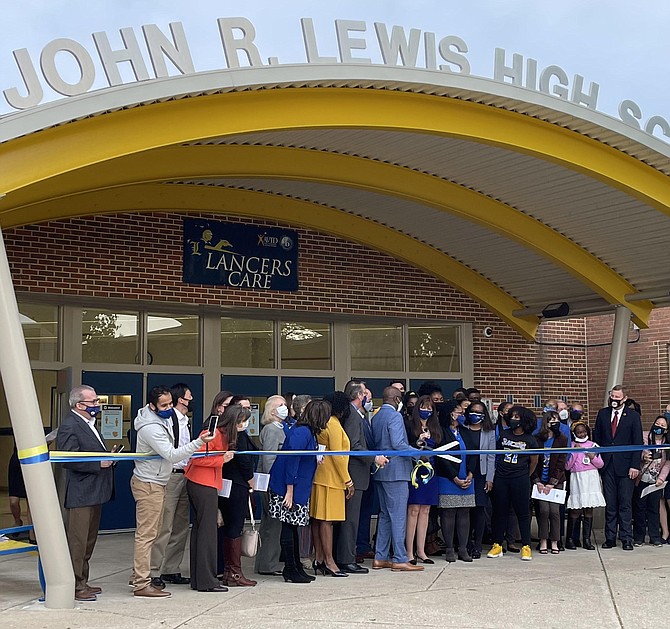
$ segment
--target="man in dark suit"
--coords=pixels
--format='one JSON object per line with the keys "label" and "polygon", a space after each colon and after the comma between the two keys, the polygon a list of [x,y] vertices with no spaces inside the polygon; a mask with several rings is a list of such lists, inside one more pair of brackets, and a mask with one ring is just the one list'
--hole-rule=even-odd
{"label": "man in dark suit", "polygon": [[[79,601],[95,601],[102,589],[88,585],[89,569],[89,562],[97,540],[102,504],[110,500],[113,489],[112,461],[83,461],[65,463],[66,477],[66,484],[64,505],[67,511],[66,531],[75,579],[75,599]],[[57,449],[63,451],[86,452],[108,452],[105,442],[95,427],[95,417],[101,413],[100,401],[93,387],[82,385],[72,389],[69,397],[70,411],[59,427],[57,435]]]}
{"label": "man in dark suit", "polygon": [[[416,566],[409,563],[405,543],[407,508],[412,462],[408,456],[393,456],[385,467],[377,471],[374,478],[378,488],[380,505],[375,556],[372,567],[376,569],[390,568],[395,571],[422,571],[424,566]],[[373,446],[375,450],[390,450],[405,451],[414,449],[408,444],[403,420],[399,411],[402,407],[402,394],[397,388],[389,386],[384,389],[382,406],[372,420]],[[393,547],[393,557],[390,556],[391,543]]]}
{"label": "man in dark suit", "polygon": [[[373,457],[349,456],[348,471],[355,488],[354,495],[345,502],[345,521],[337,526],[336,556],[338,565],[342,571],[354,574],[363,574],[368,573],[368,569],[356,564],[356,542],[363,494],[368,487],[370,482],[371,465],[374,461],[382,467],[387,460],[384,456]],[[372,443],[370,427],[363,414],[363,408],[365,404],[365,382],[350,381],[346,386],[344,392],[351,404],[351,410],[343,425],[344,430],[349,438],[351,451],[363,451],[368,450],[368,442]]]}
{"label": "man in dark suit", "polygon": [[[606,453],[600,454],[604,464],[601,470],[606,508],[605,542],[601,545],[604,549],[616,547],[617,530],[622,543],[623,550],[633,550],[632,515],[632,500],[635,480],[639,474],[641,457],[641,450],[628,452]],[[593,433],[594,441],[603,447],[610,446],[643,445],[643,440],[641,419],[637,411],[625,407],[626,395],[621,385],[615,385],[610,392],[609,407],[599,410]]]}

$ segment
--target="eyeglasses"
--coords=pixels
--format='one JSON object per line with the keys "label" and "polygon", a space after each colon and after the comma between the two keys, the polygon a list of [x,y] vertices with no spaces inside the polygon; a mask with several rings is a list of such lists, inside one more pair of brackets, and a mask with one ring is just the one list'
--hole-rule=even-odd
{"label": "eyeglasses", "polygon": [[96,398],[92,400],[83,400],[79,401],[79,403],[86,404],[92,404],[96,405],[100,403],[100,398]]}

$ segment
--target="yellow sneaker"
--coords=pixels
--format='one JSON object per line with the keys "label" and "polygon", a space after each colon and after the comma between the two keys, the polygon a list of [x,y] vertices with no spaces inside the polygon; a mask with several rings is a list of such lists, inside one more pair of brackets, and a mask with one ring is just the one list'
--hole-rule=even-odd
{"label": "yellow sneaker", "polygon": [[503,549],[501,545],[497,543],[494,543],[490,551],[487,555],[488,558],[493,558],[502,557],[503,555]]}
{"label": "yellow sneaker", "polygon": [[521,560],[526,561],[531,561],[532,559],[532,555],[530,546],[526,545],[522,547],[521,552]]}

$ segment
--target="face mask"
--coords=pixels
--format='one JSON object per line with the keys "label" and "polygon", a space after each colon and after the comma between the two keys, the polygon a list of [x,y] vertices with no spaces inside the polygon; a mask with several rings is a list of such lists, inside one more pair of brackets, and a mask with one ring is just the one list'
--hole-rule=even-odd
{"label": "face mask", "polygon": [[665,412],[663,416],[668,421],[670,421],[670,412]]}
{"label": "face mask", "polygon": [[282,420],[284,420],[288,417],[289,413],[288,409],[286,405],[282,404],[276,408],[276,413],[278,417]]}
{"label": "face mask", "polygon": [[575,435],[574,440],[575,442],[580,443],[584,443],[589,440],[587,436],[583,437],[576,437]]}
{"label": "face mask", "polygon": [[161,410],[157,410],[155,411],[158,416],[164,419],[170,419],[172,415],[172,410],[171,408],[169,409]]}
{"label": "face mask", "polygon": [[566,409],[562,409],[559,413],[559,417],[561,421],[566,422],[569,417],[569,411]]}
{"label": "face mask", "polygon": [[364,407],[365,411],[370,412],[373,410],[373,404],[372,400],[365,402]]}
{"label": "face mask", "polygon": [[660,426],[656,425],[654,425],[652,429],[652,432],[656,435],[662,435],[666,433],[667,431],[666,429]]}
{"label": "face mask", "polygon": [[514,418],[516,419],[510,419],[509,422],[509,426],[513,431],[521,426],[521,421],[522,420]]}
{"label": "face mask", "polygon": [[88,413],[91,417],[95,418],[95,416],[101,412],[101,407],[100,405],[96,405],[94,406],[88,406],[85,411],[85,413]]}
{"label": "face mask", "polygon": [[187,400],[183,398],[181,398],[181,402],[184,407],[185,407],[187,411],[191,409],[191,406],[192,400]]}
{"label": "face mask", "polygon": [[478,424],[482,422],[484,418],[484,414],[478,413],[470,413],[468,416],[469,422],[472,424]]}
{"label": "face mask", "polygon": [[244,423],[240,424],[239,424],[237,428],[238,432],[242,432],[246,430],[248,428],[249,424],[249,420],[246,420]]}
{"label": "face mask", "polygon": [[397,408],[397,412],[401,412],[401,411],[403,407],[403,402],[399,400]]}
{"label": "face mask", "polygon": [[609,404],[611,408],[616,409],[623,405],[623,400],[615,400],[610,397],[609,400]]}
{"label": "face mask", "polygon": [[426,420],[431,417],[433,411],[425,409],[421,409],[420,408],[419,413],[420,418]]}
{"label": "face mask", "polygon": [[570,412],[570,419],[573,421],[577,421],[582,418],[583,413],[584,412],[580,411],[573,410],[571,411]]}
{"label": "face mask", "polygon": [[551,431],[555,434],[559,434],[560,432],[560,423],[550,423],[548,426]]}

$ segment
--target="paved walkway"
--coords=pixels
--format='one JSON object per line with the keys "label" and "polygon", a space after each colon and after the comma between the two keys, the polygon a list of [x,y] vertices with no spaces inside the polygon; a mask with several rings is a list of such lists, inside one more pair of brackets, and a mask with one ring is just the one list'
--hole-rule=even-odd
{"label": "paved walkway", "polygon": [[557,556],[533,554],[533,562],[522,562],[516,554],[497,559],[482,559],[469,564],[446,564],[442,557],[422,573],[406,574],[383,570],[341,579],[322,577],[308,585],[285,584],[281,578],[262,576],[256,588],[234,588],[224,594],[192,592],[187,586],[171,586],[171,600],[135,599],[127,585],[132,557],[132,533],[101,535],[92,562],[92,583],[105,589],[96,603],[81,603],[72,611],[47,610],[35,600],[39,595],[35,557],[23,556],[0,558],[0,626],[4,629],[117,628],[170,629],[179,627],[265,629],[303,626],[372,628],[409,625],[418,627],[499,628],[577,627],[637,629],[667,625],[667,601],[670,572],[670,545],[659,549],[646,546],[627,553],[621,550],[567,551]]}

